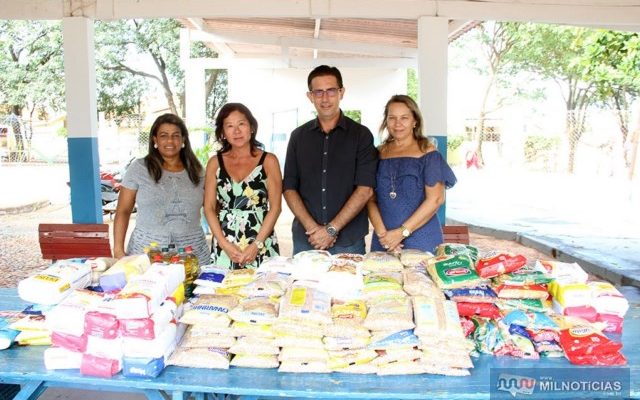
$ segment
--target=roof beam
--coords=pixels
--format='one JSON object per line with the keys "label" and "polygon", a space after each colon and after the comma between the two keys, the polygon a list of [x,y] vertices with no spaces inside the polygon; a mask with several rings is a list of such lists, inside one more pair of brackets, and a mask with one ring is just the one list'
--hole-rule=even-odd
{"label": "roof beam", "polygon": [[[219,57],[234,57],[235,53],[226,43],[222,42],[206,42],[213,46],[217,53]],[[188,18],[189,22],[197,28],[191,32],[206,31],[206,24],[202,18]]]}
{"label": "roof beam", "polygon": [[[213,58],[199,58],[190,60],[191,65],[207,69],[225,69],[242,66],[242,67],[261,68],[298,68],[307,69],[316,67],[319,60],[303,57],[265,57],[261,55],[257,55],[254,57],[240,57],[223,59]],[[416,59],[382,58],[358,58],[346,57],[344,58],[320,58],[321,62],[328,65],[339,65],[346,68],[370,68],[374,66],[377,68],[416,68]]]}
{"label": "roof beam", "polygon": [[282,37],[270,35],[260,35],[240,33],[215,33],[203,31],[193,31],[191,37],[192,40],[197,40],[226,43],[245,43],[269,45],[273,45],[285,47],[297,47],[322,50],[356,53],[366,55],[374,55],[382,57],[415,58],[417,55],[417,50],[412,48],[404,48],[392,46],[354,42],[331,40],[306,38],[300,37]]}
{"label": "roof beam", "polygon": [[164,17],[179,18],[198,17],[202,18],[235,17],[250,18],[254,17],[289,18],[398,18],[415,19],[421,16],[437,16],[457,20],[486,20],[539,22],[594,26],[621,29],[637,27],[640,20],[640,0],[426,0],[233,0],[70,0],[0,0],[3,19],[60,19],[66,16],[84,16],[97,19],[157,18]]}

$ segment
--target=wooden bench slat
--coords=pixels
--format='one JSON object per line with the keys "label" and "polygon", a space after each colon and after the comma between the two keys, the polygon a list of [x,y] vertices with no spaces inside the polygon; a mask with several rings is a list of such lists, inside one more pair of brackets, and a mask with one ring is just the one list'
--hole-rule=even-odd
{"label": "wooden bench slat", "polygon": [[460,225],[444,225],[443,228],[443,238],[445,243],[454,243],[469,244],[469,231],[468,226]]}
{"label": "wooden bench slat", "polygon": [[43,259],[60,260],[58,259],[93,257],[112,257],[109,234],[109,226],[106,224],[39,224],[39,241]]}

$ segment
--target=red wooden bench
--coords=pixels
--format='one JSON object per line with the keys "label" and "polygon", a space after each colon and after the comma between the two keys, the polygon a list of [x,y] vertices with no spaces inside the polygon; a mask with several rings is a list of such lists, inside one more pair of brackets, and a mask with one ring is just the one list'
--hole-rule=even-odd
{"label": "red wooden bench", "polygon": [[39,224],[39,243],[43,259],[59,260],[64,259],[82,257],[112,257],[109,235],[109,225],[105,224]]}
{"label": "red wooden bench", "polygon": [[469,231],[468,226],[464,225],[446,225],[442,227],[443,229],[443,235],[445,243],[454,243],[469,244]]}

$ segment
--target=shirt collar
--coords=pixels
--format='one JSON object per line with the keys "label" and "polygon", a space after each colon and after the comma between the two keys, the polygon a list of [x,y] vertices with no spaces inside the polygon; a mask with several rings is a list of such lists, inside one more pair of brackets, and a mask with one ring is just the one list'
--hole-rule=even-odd
{"label": "shirt collar", "polygon": [[[346,130],[347,126],[346,119],[341,109],[340,111],[340,116],[336,126],[334,130],[339,127],[343,129],[344,130]],[[321,126],[317,117],[313,120],[312,128],[318,130],[322,133],[322,129]]]}

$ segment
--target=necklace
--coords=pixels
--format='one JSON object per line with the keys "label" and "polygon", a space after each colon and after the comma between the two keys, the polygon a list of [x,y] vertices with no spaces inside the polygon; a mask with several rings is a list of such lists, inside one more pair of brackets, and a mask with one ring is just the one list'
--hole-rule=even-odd
{"label": "necklace", "polygon": [[395,190],[395,185],[396,173],[394,170],[394,173],[390,176],[391,180],[391,191],[389,192],[389,196],[391,199],[395,199],[397,196],[397,194]]}

